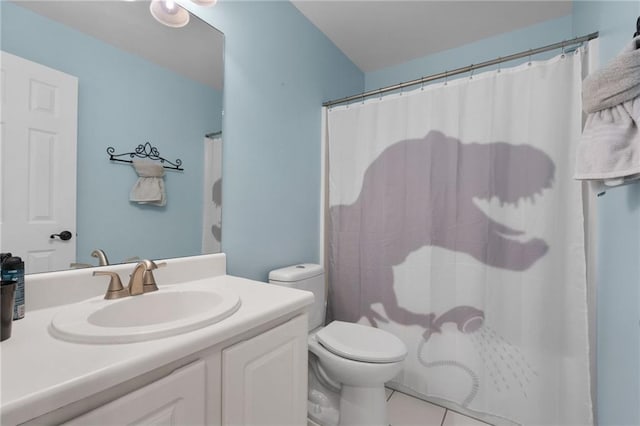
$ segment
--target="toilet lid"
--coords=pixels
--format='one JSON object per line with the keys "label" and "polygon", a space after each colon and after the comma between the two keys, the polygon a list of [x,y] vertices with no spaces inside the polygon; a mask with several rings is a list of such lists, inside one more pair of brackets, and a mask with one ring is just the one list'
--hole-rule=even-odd
{"label": "toilet lid", "polygon": [[377,363],[387,363],[401,361],[406,357],[407,351],[405,344],[395,336],[386,331],[371,327],[358,324],[338,321],[334,321],[316,333],[318,341],[328,350],[339,356],[357,361]]}

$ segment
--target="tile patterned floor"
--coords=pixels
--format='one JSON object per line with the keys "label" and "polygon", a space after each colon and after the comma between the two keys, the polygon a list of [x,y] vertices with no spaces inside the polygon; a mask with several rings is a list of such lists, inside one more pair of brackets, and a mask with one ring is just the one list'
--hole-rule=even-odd
{"label": "tile patterned floor", "polygon": [[429,403],[397,391],[387,390],[387,405],[389,420],[391,426],[489,426],[488,424],[455,412],[434,404]]}
{"label": "tile patterned floor", "polygon": [[[386,389],[388,414],[389,418],[390,426],[491,426],[486,423],[480,421],[455,412],[434,404],[429,403],[397,391]],[[314,422],[309,421],[308,426],[316,426]]]}

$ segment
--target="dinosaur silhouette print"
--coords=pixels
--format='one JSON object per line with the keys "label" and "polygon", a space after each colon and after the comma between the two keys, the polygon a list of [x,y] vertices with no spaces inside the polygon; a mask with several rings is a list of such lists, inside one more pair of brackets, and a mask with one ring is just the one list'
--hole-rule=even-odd
{"label": "dinosaur silhouette print", "polygon": [[553,161],[542,151],[530,146],[497,142],[485,144],[471,143],[465,144],[438,131],[431,131],[424,138],[403,140],[387,148],[366,170],[359,198],[353,204],[332,206],[329,213],[330,249],[331,315],[336,319],[354,322],[365,316],[373,324],[386,319],[371,309],[372,304],[382,303],[389,320],[406,325],[420,325],[426,328],[425,337],[439,331],[442,321],[464,322],[463,317],[471,315],[479,318],[475,328],[482,324],[484,314],[475,308],[462,306],[436,323],[436,314],[413,312],[399,306],[393,287],[393,267],[402,264],[410,253],[424,246],[436,246],[467,254],[487,265],[517,271],[526,270],[548,252],[548,246],[542,239],[534,238],[524,241],[512,238],[525,233],[493,220],[475,205],[474,199],[490,200],[495,196],[503,203],[515,204],[521,199],[533,197],[552,185],[555,169]]}

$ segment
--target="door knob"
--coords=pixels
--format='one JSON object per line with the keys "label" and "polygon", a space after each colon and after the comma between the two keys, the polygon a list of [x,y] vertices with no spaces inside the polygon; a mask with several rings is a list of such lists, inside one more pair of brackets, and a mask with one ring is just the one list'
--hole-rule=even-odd
{"label": "door knob", "polygon": [[63,231],[58,234],[52,234],[51,233],[50,238],[53,239],[57,237],[64,241],[70,240],[72,237],[73,236],[71,232],[66,230],[64,231]]}

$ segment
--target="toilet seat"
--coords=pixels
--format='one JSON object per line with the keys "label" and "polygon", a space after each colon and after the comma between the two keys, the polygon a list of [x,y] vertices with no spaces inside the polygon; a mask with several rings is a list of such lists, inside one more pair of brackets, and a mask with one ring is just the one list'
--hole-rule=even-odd
{"label": "toilet seat", "polygon": [[358,324],[339,321],[334,321],[317,332],[316,336],[319,343],[329,351],[339,356],[356,361],[375,363],[389,363],[401,361],[406,357],[407,352],[406,347],[402,341],[390,333],[379,329]]}

